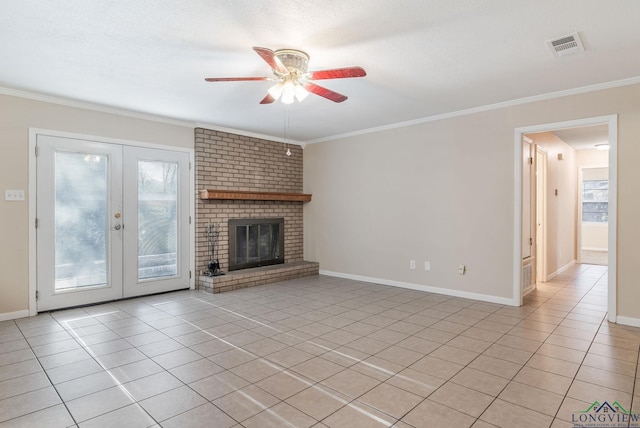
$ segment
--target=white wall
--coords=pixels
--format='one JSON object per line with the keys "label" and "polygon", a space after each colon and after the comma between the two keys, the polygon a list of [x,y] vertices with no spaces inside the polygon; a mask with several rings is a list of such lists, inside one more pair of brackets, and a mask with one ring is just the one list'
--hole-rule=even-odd
{"label": "white wall", "polygon": [[591,223],[583,222],[581,226],[582,230],[581,245],[582,250],[601,251],[608,251],[608,223]]}
{"label": "white wall", "polygon": [[[618,315],[640,320],[640,295],[634,271],[640,260],[636,242],[640,239],[640,230],[636,226],[640,213],[640,199],[637,194],[640,171],[637,167],[640,151],[636,136],[640,134],[640,84],[546,100],[350,137],[306,146],[304,153],[304,192],[313,194],[313,201],[305,205],[305,259],[320,262],[321,270],[379,281],[439,287],[450,293],[462,292],[484,294],[489,299],[513,299],[514,189],[514,128],[593,117],[618,114]],[[456,273],[459,263],[468,265],[468,273],[462,277]],[[432,270],[427,272],[420,268],[424,260],[431,260]],[[418,270],[409,270],[409,259],[417,260]]]}
{"label": "white wall", "polygon": [[[513,129],[496,129],[488,113],[469,117],[446,120],[307,146],[305,150],[305,192],[313,194],[313,201],[305,206],[305,259],[320,261],[321,270],[425,286],[441,287],[458,292],[475,293],[499,299],[511,298],[511,271],[500,267],[511,265],[512,259],[513,235],[506,225],[512,224],[513,181],[505,178],[513,174]],[[467,272],[464,276],[457,273],[459,264],[467,265]],[[409,270],[409,260],[417,260],[417,269]],[[431,261],[431,271],[424,271],[424,261]]]}

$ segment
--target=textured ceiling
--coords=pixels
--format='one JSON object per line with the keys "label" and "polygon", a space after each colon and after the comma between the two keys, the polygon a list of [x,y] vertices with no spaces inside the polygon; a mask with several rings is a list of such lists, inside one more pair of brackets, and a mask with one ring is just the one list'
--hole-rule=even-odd
{"label": "textured ceiling", "polygon": [[[547,0],[525,1],[501,0],[356,0],[346,1],[258,0],[1,0],[0,11],[0,87],[104,105],[201,124],[281,138],[285,131],[285,114],[289,117],[286,137],[301,141],[316,140],[483,106],[640,76],[640,0]],[[368,77],[321,82],[327,87],[350,97],[339,105],[314,95],[285,109],[282,104],[258,105],[271,83],[267,82],[205,83],[204,77],[270,76],[267,64],[250,47],[300,48],[310,54],[310,70],[358,65],[367,69]],[[578,30],[586,50],[582,54],[559,58],[552,56],[544,42]]]}

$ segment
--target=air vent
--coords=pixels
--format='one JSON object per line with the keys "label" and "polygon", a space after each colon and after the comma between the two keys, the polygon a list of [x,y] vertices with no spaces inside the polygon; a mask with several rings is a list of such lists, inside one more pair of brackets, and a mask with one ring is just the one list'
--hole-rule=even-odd
{"label": "air vent", "polygon": [[583,52],[584,48],[582,43],[577,32],[572,34],[565,36],[555,40],[547,41],[547,45],[552,52],[556,56],[563,56],[572,55],[579,52]]}

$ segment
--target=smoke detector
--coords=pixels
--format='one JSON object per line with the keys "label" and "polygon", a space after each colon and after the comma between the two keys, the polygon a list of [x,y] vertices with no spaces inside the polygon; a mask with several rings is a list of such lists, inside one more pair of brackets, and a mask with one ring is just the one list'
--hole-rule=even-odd
{"label": "smoke detector", "polygon": [[584,52],[584,47],[577,32],[562,37],[554,40],[546,41],[547,45],[554,55],[558,57],[572,55],[579,52]]}

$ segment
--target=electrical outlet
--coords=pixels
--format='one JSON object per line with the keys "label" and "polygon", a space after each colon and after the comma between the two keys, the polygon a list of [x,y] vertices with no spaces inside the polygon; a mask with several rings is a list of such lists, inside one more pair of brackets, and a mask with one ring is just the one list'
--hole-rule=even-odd
{"label": "electrical outlet", "polygon": [[409,266],[410,264],[410,269],[414,269],[416,268],[416,264],[415,260],[410,260]]}
{"label": "electrical outlet", "polygon": [[25,194],[24,190],[5,190],[5,201],[24,201],[25,199]]}
{"label": "electrical outlet", "polygon": [[458,274],[463,275],[464,275],[466,270],[466,266],[462,264],[460,264],[458,270]]}
{"label": "electrical outlet", "polygon": [[424,264],[424,270],[426,271],[430,271],[431,269],[430,261],[425,261]]}

